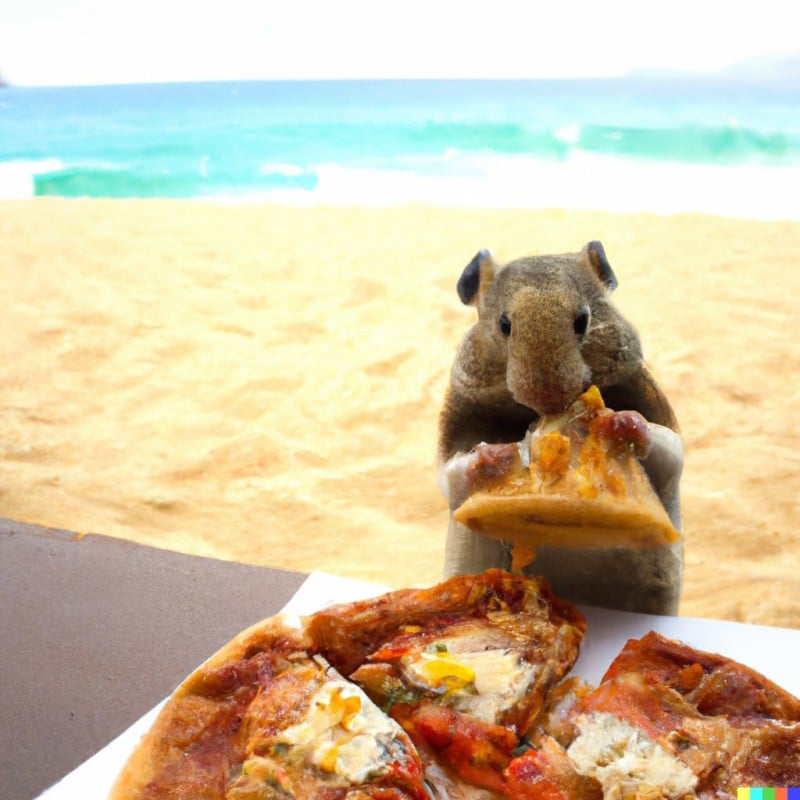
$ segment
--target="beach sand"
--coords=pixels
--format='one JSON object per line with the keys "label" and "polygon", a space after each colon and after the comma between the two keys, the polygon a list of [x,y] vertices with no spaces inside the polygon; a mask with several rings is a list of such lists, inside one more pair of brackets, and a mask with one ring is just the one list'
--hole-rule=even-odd
{"label": "beach sand", "polygon": [[684,435],[686,461],[682,487],[686,567],[682,614],[800,627],[800,330],[796,306],[800,291],[800,222],[747,221],[699,215],[670,216],[554,211],[457,210],[415,206],[392,208],[309,208],[262,205],[225,206],[189,201],[107,201],[39,199],[0,202],[0,280],[4,321],[0,343],[0,516],[85,532],[98,532],[189,553],[305,571],[319,569],[397,587],[428,584],[440,579],[447,511],[436,484],[434,462],[437,418],[457,343],[474,318],[474,310],[460,305],[454,283],[477,249],[489,247],[501,262],[525,254],[578,250],[589,239],[601,239],[620,282],[615,301],[640,330],[647,360],[676,409]]}

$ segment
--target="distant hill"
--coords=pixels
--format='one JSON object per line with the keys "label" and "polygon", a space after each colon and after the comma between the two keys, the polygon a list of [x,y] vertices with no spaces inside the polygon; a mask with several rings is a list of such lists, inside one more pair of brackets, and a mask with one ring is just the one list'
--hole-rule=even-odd
{"label": "distant hill", "polygon": [[742,60],[720,70],[696,71],[682,69],[650,68],[635,69],[625,74],[627,78],[668,78],[672,79],[713,78],[753,81],[763,81],[800,84],[800,52],[789,55],[763,55]]}
{"label": "distant hill", "polygon": [[790,82],[800,82],[800,53],[787,56],[764,56],[747,59],[737,63],[724,70],[724,74],[732,77],[775,80]]}

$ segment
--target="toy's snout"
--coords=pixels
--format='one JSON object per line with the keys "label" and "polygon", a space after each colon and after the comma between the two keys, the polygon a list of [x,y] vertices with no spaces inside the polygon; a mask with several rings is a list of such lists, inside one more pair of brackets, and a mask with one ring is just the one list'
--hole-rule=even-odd
{"label": "toy's snout", "polygon": [[577,302],[573,303],[559,292],[526,287],[517,292],[507,310],[502,313],[498,322],[501,336],[506,338],[508,343],[507,384],[512,395],[517,402],[530,408],[540,415],[562,412],[584,391],[591,385],[592,375],[581,354],[580,346],[591,324],[589,306]]}

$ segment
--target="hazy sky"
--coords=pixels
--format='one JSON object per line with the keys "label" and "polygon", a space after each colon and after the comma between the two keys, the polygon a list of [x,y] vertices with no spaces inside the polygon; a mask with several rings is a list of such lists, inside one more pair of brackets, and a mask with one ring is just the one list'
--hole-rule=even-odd
{"label": "hazy sky", "polygon": [[371,77],[554,77],[620,74],[635,68],[713,70],[762,55],[800,54],[800,0],[534,0],[394,0],[119,0],[0,0],[0,75],[16,85],[42,85],[225,79]]}

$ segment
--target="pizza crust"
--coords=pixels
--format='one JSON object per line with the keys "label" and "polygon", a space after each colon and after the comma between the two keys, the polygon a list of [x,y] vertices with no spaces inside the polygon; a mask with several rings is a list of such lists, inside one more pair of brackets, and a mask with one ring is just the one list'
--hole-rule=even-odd
{"label": "pizza crust", "polygon": [[534,493],[502,497],[487,492],[472,496],[454,513],[454,519],[472,529],[496,539],[522,542],[527,544],[569,547],[657,547],[676,542],[679,537],[662,507],[649,508],[633,507],[625,508],[593,502],[575,503],[571,498],[557,497],[542,497]]}
{"label": "pizza crust", "polygon": [[292,647],[300,652],[308,646],[309,640],[296,618],[281,613],[254,624],[239,633],[192,672],[175,690],[157,717],[153,725],[140,740],[112,786],[108,800],[140,800],[145,788],[162,768],[170,743],[174,738],[175,720],[180,716],[182,707],[186,721],[193,717],[198,719],[203,716],[205,710],[196,696],[198,685],[214,670],[242,659],[246,653],[261,649],[270,649],[277,641],[292,642]]}

